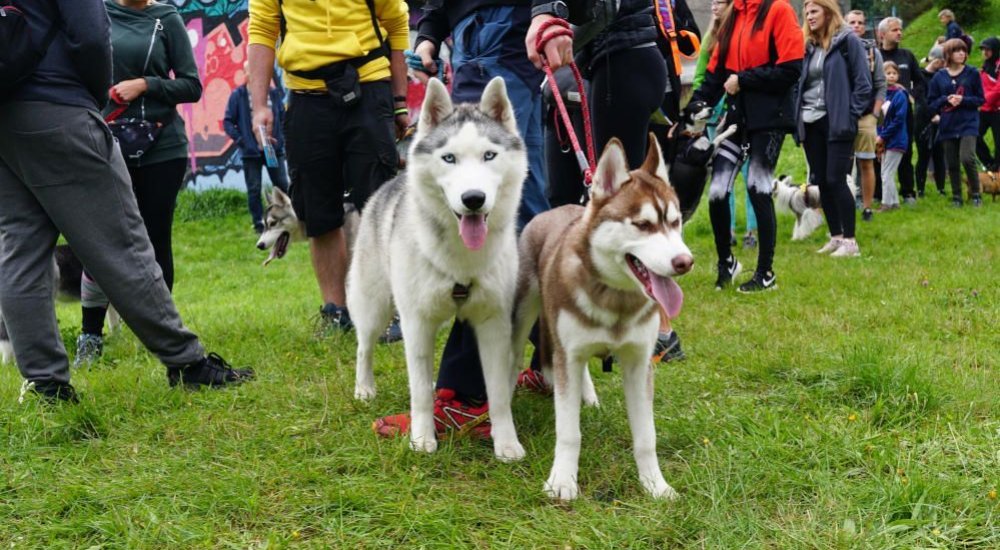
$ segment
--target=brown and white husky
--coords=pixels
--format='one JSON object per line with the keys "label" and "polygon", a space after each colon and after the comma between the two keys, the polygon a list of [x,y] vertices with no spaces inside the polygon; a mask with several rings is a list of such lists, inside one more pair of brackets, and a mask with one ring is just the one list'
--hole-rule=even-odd
{"label": "brown and white husky", "polygon": [[520,359],[532,325],[539,319],[539,350],[546,379],[554,382],[556,429],[555,459],[544,489],[551,497],[569,501],[578,495],[577,478],[581,436],[579,419],[581,400],[597,404],[587,369],[589,358],[614,355],[622,368],[628,413],[640,483],[655,498],[675,498],[676,492],[665,482],[657,460],[653,411],[653,373],[650,361],[657,335],[661,308],[672,318],[680,312],[684,294],[672,278],[689,272],[694,261],[681,236],[682,216],[676,193],[668,182],[667,169],[656,139],[650,135],[647,157],[639,170],[629,171],[621,142],[612,138],[599,160],[588,206],[567,205],[541,214],[526,226],[520,239],[520,267],[515,315],[514,356]]}

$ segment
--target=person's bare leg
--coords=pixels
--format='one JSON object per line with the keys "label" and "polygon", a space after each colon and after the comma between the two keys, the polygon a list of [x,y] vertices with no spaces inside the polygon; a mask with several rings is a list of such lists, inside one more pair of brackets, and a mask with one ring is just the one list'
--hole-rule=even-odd
{"label": "person's bare leg", "polygon": [[310,252],[314,273],[316,277],[324,303],[333,303],[341,307],[346,304],[345,284],[347,269],[347,257],[346,240],[343,228],[338,228],[322,235],[309,238]]}
{"label": "person's bare leg", "polygon": [[873,201],[875,188],[875,181],[874,160],[870,159],[858,159],[859,175],[861,180],[862,200],[863,208],[870,209]]}

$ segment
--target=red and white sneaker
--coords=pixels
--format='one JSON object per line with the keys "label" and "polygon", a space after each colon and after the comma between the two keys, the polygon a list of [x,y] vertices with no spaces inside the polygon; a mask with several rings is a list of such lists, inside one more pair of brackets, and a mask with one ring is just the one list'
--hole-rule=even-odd
{"label": "red and white sneaker", "polygon": [[[491,424],[489,418],[489,409],[487,401],[476,407],[457,399],[454,390],[443,388],[437,390],[433,415],[438,439],[444,439],[469,436],[478,439],[489,439],[491,435]],[[411,420],[409,413],[401,413],[376,419],[372,425],[373,432],[384,438],[400,437],[409,433]]]}
{"label": "red and white sneaker", "polygon": [[517,380],[516,387],[538,394],[547,396],[552,395],[553,391],[551,386],[547,382],[540,370],[534,370],[529,367],[519,373]]}

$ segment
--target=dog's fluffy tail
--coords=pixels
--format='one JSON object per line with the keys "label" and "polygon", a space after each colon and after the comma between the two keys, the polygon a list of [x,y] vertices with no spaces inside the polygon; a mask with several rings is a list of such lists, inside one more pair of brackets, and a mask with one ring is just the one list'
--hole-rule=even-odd
{"label": "dog's fluffy tail", "polygon": [[797,224],[795,235],[793,235],[793,240],[799,240],[807,238],[813,232],[818,228],[823,225],[823,217],[818,209],[810,208],[806,208]]}

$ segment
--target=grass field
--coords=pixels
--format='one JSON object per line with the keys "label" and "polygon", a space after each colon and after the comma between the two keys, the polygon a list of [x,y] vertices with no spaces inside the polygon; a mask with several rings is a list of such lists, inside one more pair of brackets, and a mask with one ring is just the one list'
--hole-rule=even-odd
{"label": "grass field", "polygon": [[[415,455],[404,440],[378,440],[369,429],[373,418],[409,407],[402,345],[380,347],[375,371],[381,394],[371,405],[353,401],[354,339],[314,336],[311,318],[320,306],[305,246],[295,245],[286,259],[264,269],[239,194],[185,195],[174,237],[178,270],[175,296],[187,324],[233,364],[255,366],[260,380],[235,390],[190,392],[168,390],[163,369],[127,330],[108,337],[104,361],[73,374],[83,402],[55,408],[17,400],[20,379],[13,366],[0,367],[0,548],[395,548],[400,547],[691,548],[1000,548],[1000,329],[1000,202],[956,211],[937,195],[858,227],[863,258],[840,260],[814,254],[824,238],[819,231],[808,242],[790,243],[791,216],[779,217],[778,292],[747,296],[715,291],[711,232],[704,206],[685,230],[698,266],[681,280],[687,302],[676,324],[689,358],[656,369],[656,418],[659,454],[666,477],[683,497],[669,504],[645,498],[636,478],[618,371],[607,374],[590,365],[603,408],[583,411],[582,499],[569,505],[554,504],[541,493],[554,452],[554,417],[550,400],[529,394],[515,397],[515,420],[529,457],[519,464],[499,464],[486,443],[465,440],[445,443],[435,455]],[[78,304],[59,304],[60,327],[68,348],[80,327]],[[802,174],[801,152],[787,144],[781,171]],[[739,259],[752,268],[756,254],[738,250]]]}

